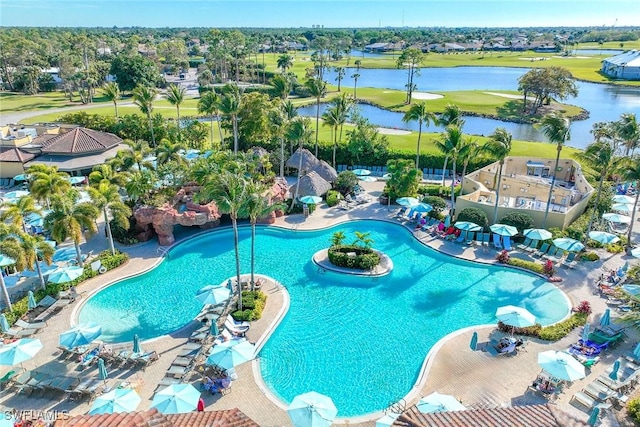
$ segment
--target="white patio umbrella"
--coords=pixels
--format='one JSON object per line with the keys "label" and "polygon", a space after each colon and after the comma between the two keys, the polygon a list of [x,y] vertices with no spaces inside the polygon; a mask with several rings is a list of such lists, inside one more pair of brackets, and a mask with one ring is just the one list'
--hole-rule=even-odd
{"label": "white patio umbrella", "polygon": [[330,427],[337,414],[337,409],[331,398],[316,392],[308,392],[295,397],[289,406],[287,411],[292,423],[296,427]]}
{"label": "white patio umbrella", "polygon": [[500,322],[506,325],[516,327],[527,327],[535,325],[536,319],[534,315],[524,308],[511,305],[499,307],[496,311],[496,316]]}
{"label": "white patio umbrella", "polygon": [[630,205],[622,203],[616,203],[611,206],[611,210],[618,212],[624,213],[625,214],[629,214],[631,213],[633,209],[633,205]]}
{"label": "white patio umbrella", "polygon": [[617,203],[628,204],[633,205],[635,202],[634,198],[624,195],[617,195],[612,198],[612,202]]}
{"label": "white patio umbrella", "polygon": [[415,407],[422,413],[429,413],[453,411],[466,410],[467,408],[458,401],[455,397],[435,392],[421,399]]}
{"label": "white patio umbrella", "polygon": [[573,381],[584,378],[586,375],[584,366],[570,354],[565,352],[550,350],[538,354],[538,364],[544,371],[557,378],[568,381]]}
{"label": "white patio umbrella", "polygon": [[518,232],[517,228],[509,225],[501,224],[497,223],[499,224],[494,224],[490,226],[490,230],[494,233],[503,236],[513,236],[517,234]]}
{"label": "white patio umbrella", "polygon": [[612,222],[626,224],[630,224],[631,220],[632,219],[628,216],[616,213],[606,213],[602,215],[602,219]]}

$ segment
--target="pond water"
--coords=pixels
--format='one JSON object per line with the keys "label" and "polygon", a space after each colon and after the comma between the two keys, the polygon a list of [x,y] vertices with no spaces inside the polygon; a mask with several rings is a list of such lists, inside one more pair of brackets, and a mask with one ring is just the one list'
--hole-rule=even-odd
{"label": "pond water", "polygon": [[[624,113],[634,113],[640,116],[640,87],[624,87],[584,82],[576,82],[580,94],[576,97],[571,97],[563,102],[582,107],[590,112],[589,119],[572,123],[570,141],[567,145],[583,148],[592,141],[591,130],[594,122],[616,120]],[[458,67],[456,68],[424,68],[415,80],[419,91],[445,91],[468,90],[497,91],[516,90],[518,86],[518,78],[530,69],[524,68],[488,67]],[[467,117],[464,130],[468,133],[489,135],[497,127],[502,126],[512,133],[515,139],[538,141],[545,141],[544,136],[530,125],[515,124],[489,119]],[[394,69],[360,69],[359,74],[358,87],[370,87],[388,89],[404,90],[407,74],[406,70]],[[373,107],[362,109],[362,113],[374,124],[382,126],[389,126],[384,123],[396,123],[399,114]],[[301,114],[315,116],[315,108],[301,108]],[[331,70],[325,74],[326,81],[333,82],[335,78],[335,72]],[[353,87],[353,79],[347,78],[342,81],[343,88]],[[390,127],[406,128],[409,126],[400,122]],[[353,74],[347,70],[347,75]]]}

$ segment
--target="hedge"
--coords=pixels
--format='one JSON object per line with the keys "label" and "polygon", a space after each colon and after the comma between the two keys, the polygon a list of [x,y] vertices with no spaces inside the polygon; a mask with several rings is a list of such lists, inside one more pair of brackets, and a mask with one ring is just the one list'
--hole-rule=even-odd
{"label": "hedge", "polygon": [[[338,246],[333,246],[328,249],[328,258],[331,263],[336,266],[362,270],[370,270],[380,263],[380,256],[373,249],[361,246],[353,245],[340,245]],[[349,256],[348,253],[355,253],[357,256]]]}
{"label": "hedge", "polygon": [[[60,284],[48,283],[45,289],[39,287],[34,292],[34,296],[37,302],[43,299],[46,295],[50,295],[56,297],[60,291],[66,290],[100,274],[91,270],[90,262],[84,266],[84,273],[74,281]],[[123,264],[129,259],[128,254],[116,250],[116,254],[112,256],[111,251],[107,250],[98,254],[93,261],[100,260],[102,265],[109,271]],[[11,326],[20,318],[28,312],[28,297],[26,296],[12,303],[12,311],[5,310],[4,315]]]}
{"label": "hedge", "polygon": [[567,319],[554,325],[543,327],[538,324],[530,327],[520,328],[514,328],[501,322],[498,322],[498,329],[504,332],[512,333],[528,336],[536,337],[548,341],[556,341],[566,336],[576,327],[582,326],[586,323],[588,315],[587,313],[574,313]]}
{"label": "hedge", "polygon": [[544,265],[531,261],[523,260],[518,258],[510,257],[507,263],[512,266],[523,268],[534,272],[540,274],[544,274]]}
{"label": "hedge", "polygon": [[236,321],[252,321],[259,320],[266,305],[267,295],[260,291],[257,290],[253,291],[242,291],[243,311],[237,310],[230,314]]}

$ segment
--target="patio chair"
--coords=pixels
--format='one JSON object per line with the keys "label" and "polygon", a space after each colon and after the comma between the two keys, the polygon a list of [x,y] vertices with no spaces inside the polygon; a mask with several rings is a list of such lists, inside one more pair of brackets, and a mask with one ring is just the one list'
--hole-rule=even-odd
{"label": "patio chair", "polygon": [[567,257],[562,260],[561,265],[561,266],[565,266],[570,268],[574,268],[577,262],[575,259],[576,257],[576,253],[574,252],[570,252],[567,256]]}
{"label": "patio chair", "polygon": [[555,263],[559,263],[561,262],[564,255],[564,250],[559,248],[552,247],[547,253],[541,257],[545,259],[549,260]]}
{"label": "patio chair", "polygon": [[547,243],[544,243],[540,248],[540,249],[532,254],[533,256],[537,257],[541,257],[545,254],[546,254],[550,247],[551,246]]}
{"label": "patio chair", "polygon": [[97,378],[84,378],[75,387],[65,390],[69,395],[70,400],[80,400],[87,397],[91,399],[96,395],[100,386],[104,382]]}
{"label": "patio chair", "polygon": [[224,327],[230,332],[234,335],[240,336],[244,336],[244,335],[248,330],[250,328],[246,327],[247,328],[236,327],[232,324],[231,324],[227,321],[225,321]]}
{"label": "patio chair", "polygon": [[524,251],[527,247],[528,248],[532,241],[530,238],[525,238],[524,242],[516,245],[516,248]]}
{"label": "patio chair", "polygon": [[503,236],[503,245],[505,250],[509,251],[513,250],[511,243],[510,236]]}
{"label": "patio chair", "polygon": [[482,238],[482,245],[488,247],[490,244],[490,233],[483,233]]}
{"label": "patio chair", "polygon": [[26,322],[22,319],[18,319],[15,324],[16,325],[26,330],[30,329],[37,330],[44,328],[46,326],[46,322],[36,322],[32,323]]}
{"label": "patio chair", "polygon": [[37,330],[35,329],[17,329],[9,328],[8,330],[2,333],[2,334],[18,339],[31,336],[31,335],[35,334]]}
{"label": "patio chair", "polygon": [[462,243],[466,242],[468,233],[468,231],[463,231],[457,239],[455,239],[455,243]]}
{"label": "patio chair", "polygon": [[45,297],[38,302],[37,306],[40,307],[49,307],[55,303],[56,301],[56,299],[49,295],[46,295]]}
{"label": "patio chair", "polygon": [[590,411],[595,407],[599,407],[602,410],[609,409],[613,406],[609,403],[603,403],[598,401],[584,392],[576,392],[572,397],[570,402],[574,401],[584,406]]}
{"label": "patio chair", "polygon": [[529,246],[525,248],[524,249],[525,252],[532,254],[537,251],[538,247],[538,244],[541,242],[538,240],[532,240]]}
{"label": "patio chair", "polygon": [[226,321],[229,321],[230,324],[238,328],[245,328],[246,326],[247,330],[250,326],[250,322],[246,321],[237,321],[236,321],[231,315],[227,316]]}
{"label": "patio chair", "polygon": [[7,372],[1,377],[0,378],[0,390],[3,390],[9,387],[10,387],[10,385],[14,380],[23,370],[21,368],[17,368],[11,370]]}
{"label": "patio chair", "polygon": [[500,250],[502,249],[502,244],[500,240],[500,235],[494,233],[493,236],[493,247],[494,245],[495,249]]}

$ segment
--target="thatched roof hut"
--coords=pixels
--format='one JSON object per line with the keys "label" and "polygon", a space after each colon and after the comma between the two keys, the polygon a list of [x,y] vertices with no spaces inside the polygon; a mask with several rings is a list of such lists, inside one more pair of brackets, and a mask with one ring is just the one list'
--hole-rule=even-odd
{"label": "thatched roof hut", "polygon": [[333,167],[323,160],[319,160],[318,164],[313,170],[317,173],[324,179],[332,184],[336,180],[338,175],[336,170]]}
{"label": "thatched roof hut", "polygon": [[315,169],[319,162],[317,158],[308,150],[303,148],[302,149],[298,148],[291,156],[287,161],[286,164],[287,167],[298,169],[300,165],[300,156],[302,156],[302,171],[309,172]]}
{"label": "thatched roof hut", "polygon": [[[331,184],[324,179],[315,171],[311,171],[306,175],[302,176],[299,181],[298,197],[310,195],[313,196],[321,196],[323,195],[332,188]],[[288,189],[294,198],[296,195],[296,187],[297,183],[295,183]]]}

